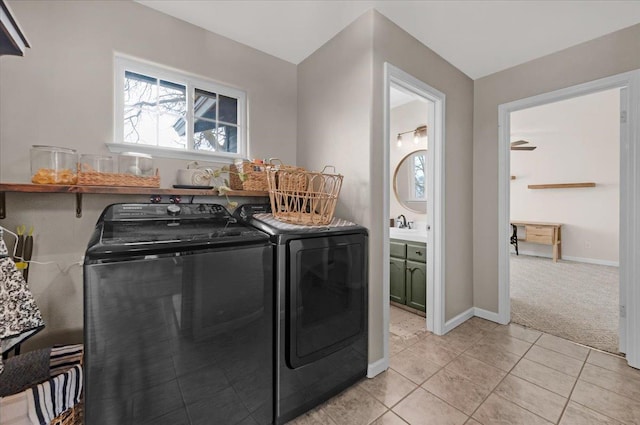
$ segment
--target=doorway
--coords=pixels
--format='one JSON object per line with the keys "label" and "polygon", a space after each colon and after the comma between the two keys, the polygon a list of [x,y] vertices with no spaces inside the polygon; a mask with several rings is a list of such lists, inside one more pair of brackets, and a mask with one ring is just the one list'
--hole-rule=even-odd
{"label": "doorway", "polygon": [[509,323],[511,312],[509,283],[510,275],[509,257],[511,229],[510,220],[510,189],[511,177],[510,168],[511,128],[510,115],[515,112],[534,107],[616,88],[620,90],[620,201],[619,232],[620,238],[619,249],[620,279],[620,318],[619,327],[620,351],[626,354],[629,365],[640,368],[640,314],[637,314],[640,303],[640,290],[638,283],[639,270],[636,261],[640,252],[640,239],[639,224],[640,200],[637,196],[640,185],[638,170],[640,162],[640,149],[638,142],[640,123],[638,119],[638,109],[640,102],[640,71],[634,71],[500,105],[499,110],[499,232],[499,323]]}
{"label": "doorway", "polygon": [[[389,63],[385,63],[384,98],[384,138],[385,144],[382,168],[384,176],[383,211],[383,221],[379,224],[383,231],[383,323],[384,359],[377,370],[369,370],[369,375],[373,376],[388,367],[389,359],[390,287],[390,238],[391,198],[395,196],[392,186],[395,169],[391,169],[391,149],[397,147],[398,135],[394,134],[390,138],[391,94],[392,89],[415,100],[419,100],[429,105],[424,117],[427,147],[424,157],[424,174],[423,187],[426,194],[426,200],[412,203],[413,207],[426,203],[426,213],[423,220],[414,221],[415,226],[423,226],[426,239],[426,292],[425,321],[426,329],[438,335],[444,334],[444,161],[444,127],[445,95],[407,73]],[[410,132],[405,143],[412,143],[412,137],[419,136],[422,130],[420,125],[413,129],[406,129]],[[402,144],[405,137],[400,137]]]}
{"label": "doorway", "polygon": [[510,114],[510,176],[510,222],[516,236],[512,241],[510,260],[510,297],[512,322],[575,342],[615,354],[619,353],[618,328],[619,274],[620,120],[620,87],[515,111]]}

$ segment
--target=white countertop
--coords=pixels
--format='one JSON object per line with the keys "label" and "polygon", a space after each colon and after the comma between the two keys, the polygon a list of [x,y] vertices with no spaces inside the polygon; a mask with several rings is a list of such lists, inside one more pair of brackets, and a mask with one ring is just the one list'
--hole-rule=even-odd
{"label": "white countertop", "polygon": [[396,239],[417,242],[427,243],[427,235],[426,230],[418,229],[396,228],[392,227],[390,230],[390,239]]}

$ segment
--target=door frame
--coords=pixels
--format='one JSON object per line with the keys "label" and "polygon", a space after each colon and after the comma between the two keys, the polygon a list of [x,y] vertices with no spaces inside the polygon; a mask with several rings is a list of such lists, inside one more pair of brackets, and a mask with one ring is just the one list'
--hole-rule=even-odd
{"label": "door frame", "polygon": [[510,323],[510,246],[509,242],[510,230],[510,116],[512,112],[615,88],[626,89],[626,96],[621,96],[620,147],[620,286],[620,350],[626,353],[629,365],[640,368],[640,262],[635,261],[640,255],[640,70],[636,70],[499,105],[498,110],[499,139],[498,154],[498,174],[499,182],[498,203],[498,237],[499,323],[504,324]]}
{"label": "door frame", "polygon": [[427,329],[437,335],[442,335],[445,331],[445,240],[444,236],[445,222],[445,165],[444,161],[445,115],[446,95],[390,63],[384,62],[384,94],[383,98],[384,110],[383,137],[384,142],[382,167],[384,180],[382,221],[378,225],[383,231],[383,296],[382,300],[384,356],[385,364],[388,364],[389,354],[389,317],[390,305],[389,250],[390,234],[389,230],[391,173],[390,168],[390,86],[394,85],[434,103],[428,119],[433,123],[428,130],[428,141],[427,166],[430,171],[427,184],[427,199],[433,199],[435,202],[427,202],[427,283],[426,324]]}

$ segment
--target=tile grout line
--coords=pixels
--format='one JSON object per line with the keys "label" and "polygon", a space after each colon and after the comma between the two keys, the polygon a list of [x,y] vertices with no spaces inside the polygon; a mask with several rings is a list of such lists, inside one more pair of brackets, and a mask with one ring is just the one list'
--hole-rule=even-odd
{"label": "tile grout line", "polygon": [[[398,406],[401,402],[407,398],[419,388],[431,395],[435,397],[456,410],[467,416],[467,422],[472,417],[461,411],[461,410],[422,387],[422,385],[438,373],[444,369],[449,364],[464,354],[465,349],[453,358],[443,366],[438,365],[439,369],[419,384],[412,390],[408,393],[392,406],[389,410],[406,422],[403,417],[394,411],[393,410],[394,407]],[[400,375],[415,384],[415,382],[408,377],[404,375],[400,372],[390,366],[389,369],[393,370]],[[435,335],[431,333],[431,334],[426,337],[435,336]],[[403,351],[411,347],[407,347],[401,351]],[[454,351],[448,350],[449,351],[453,352]]]}
{"label": "tile grout line", "polygon": [[[516,366],[519,361],[511,368],[482,401],[471,414],[461,411],[458,407],[454,406],[447,401],[441,398],[437,395],[422,387],[422,385],[442,370],[447,368],[445,367],[457,359],[463,356],[477,344],[501,325],[494,326],[490,331],[486,331],[472,324],[469,324],[483,334],[480,338],[471,344],[443,366],[418,386],[422,389],[451,407],[467,416],[467,420],[465,423],[472,419],[478,421],[472,417],[477,410],[486,400],[509,374],[512,369]],[[475,360],[500,370],[504,372],[504,370],[498,368],[472,356],[467,354],[467,355]],[[466,377],[450,370],[449,372],[461,377],[466,381],[468,381],[472,384],[476,385],[475,383]],[[533,343],[513,337],[514,338],[527,343],[532,344],[527,351],[528,352],[535,343]],[[526,351],[521,357],[521,359],[525,357]],[[536,338],[536,342],[542,335],[542,332],[541,335]],[[535,415],[532,411],[531,413]],[[516,353],[509,353],[512,354]]]}
{"label": "tile grout line", "polygon": [[[444,365],[440,367],[437,371],[428,378],[418,385],[419,386],[404,397],[406,398],[418,388],[421,388],[429,394],[451,407],[456,410],[467,416],[467,420],[465,421],[465,425],[469,420],[473,419],[472,416],[461,410],[457,407],[453,405],[446,400],[443,399],[438,395],[431,392],[427,389],[421,386],[438,373],[446,368],[446,366],[450,364],[462,356],[484,338],[488,334],[496,328],[495,326],[491,331],[485,331],[473,325],[472,326],[485,335],[480,338],[474,342],[465,349],[458,354]],[[461,377],[466,381],[469,381],[470,383],[475,385],[475,383],[466,377],[450,371],[449,372]],[[485,363],[480,360],[470,356],[476,360]],[[489,395],[494,391],[492,390]],[[400,403],[399,401],[396,405]],[[478,407],[482,404],[481,403]],[[445,347],[440,347],[443,348]],[[447,350],[450,351],[452,350]],[[475,409],[474,412],[475,414]]]}
{"label": "tile grout line", "polygon": [[559,422],[562,418],[570,401],[571,401],[571,397],[579,380],[583,370],[587,362],[587,360],[591,353],[589,352],[585,358],[581,367],[580,372],[579,372],[568,396],[567,395],[567,400],[564,406],[558,421]]}
{"label": "tile grout line", "polygon": [[[521,361],[526,355],[536,344],[545,333],[534,329],[531,330],[541,333],[533,342],[527,341],[508,334],[506,336],[531,344],[529,348],[521,355],[519,360],[509,369],[503,377],[493,388],[489,393],[479,404],[469,416],[458,408],[422,387],[422,385],[442,370],[448,365],[465,354],[474,347],[482,340],[486,340],[489,334],[494,332],[500,325],[496,326],[490,330],[486,331],[472,324],[469,324],[479,331],[483,333],[484,335],[461,352],[430,376],[405,396],[396,403],[389,410],[395,413],[392,409],[414,392],[417,388],[421,388],[433,396],[442,401],[456,410],[459,411],[468,417],[467,422],[471,419],[477,420],[473,416],[492,394],[503,399],[544,420],[548,420],[541,416],[518,404],[506,399],[495,393],[495,391],[506,378]],[[569,395],[566,399],[567,401],[557,421],[561,419],[567,406],[580,374],[579,374],[575,382]],[[545,390],[563,397],[565,397],[538,385],[525,379],[516,377]],[[548,349],[556,353],[564,355],[568,357],[579,361],[579,360],[560,352],[547,348]],[[415,382],[398,371],[389,367],[402,376],[408,379],[415,384]],[[458,374],[455,374],[472,383],[472,381],[465,377]],[[472,358],[486,364],[486,363],[481,360],[469,355]],[[408,350],[409,346],[400,351]],[[583,368],[586,361],[586,357],[583,363]],[[511,354],[517,354],[508,352]],[[504,370],[497,368],[502,371]],[[403,420],[405,419],[400,416]],[[539,364],[541,363],[533,362]],[[488,365],[494,367],[496,366]],[[582,367],[580,372],[582,372]],[[533,361],[528,359],[526,360]],[[556,370],[551,368],[549,369]],[[506,350],[502,350],[507,352]],[[399,352],[395,354],[401,353]],[[560,371],[556,371],[561,373]],[[545,347],[539,346],[545,348]]]}
{"label": "tile grout line", "polygon": [[[394,411],[393,412],[393,408],[397,406],[404,400],[417,390],[423,384],[417,384],[411,379],[403,374],[399,371],[389,366],[388,369],[390,369],[397,373],[402,377],[406,379],[416,386],[408,393],[400,399],[390,407],[388,409],[382,416],[388,412],[391,412],[403,420],[403,422],[408,423],[405,419]],[[386,407],[386,405],[375,397],[369,392],[363,388],[364,391],[376,400],[382,403]],[[405,347],[397,353],[392,355],[397,355],[402,352],[408,349],[411,345],[406,347]],[[438,373],[443,367],[442,366],[439,370],[433,374]],[[421,383],[426,382],[430,377],[426,379]],[[415,341],[412,345],[415,345],[418,341]],[[429,334],[433,335],[432,333]],[[391,354],[390,359],[391,361]],[[374,419],[377,420],[378,418]]]}
{"label": "tile grout line", "polygon": [[[561,374],[566,376],[570,378],[575,378],[576,382],[580,376],[573,376],[563,372],[550,367],[546,365],[533,360],[527,358],[526,360],[530,362],[544,367],[553,371]],[[544,387],[540,385],[535,382],[533,382],[526,378],[515,375],[514,376],[524,381],[564,398],[569,398],[553,390]],[[577,359],[571,358],[577,361],[581,361]],[[521,360],[525,358],[523,356]],[[558,353],[561,354],[563,353]]]}
{"label": "tile grout line", "polygon": [[[629,397],[618,392],[601,386],[595,383],[585,380],[583,381],[600,389],[604,391],[609,392],[617,396],[628,400],[632,402],[636,401],[636,399]],[[574,403],[578,404],[601,415],[616,421],[621,422],[621,420],[613,417],[609,414],[585,405],[574,400]],[[595,367],[601,367],[595,364],[591,363],[587,361],[591,355],[591,351],[585,360],[585,362],[576,381],[576,385],[582,374],[584,367],[588,364]],[[612,373],[617,373],[617,372],[602,368]],[[574,386],[572,393],[575,388]]]}
{"label": "tile grout line", "polygon": [[[533,329],[532,330],[541,333],[533,342],[518,338],[509,334],[504,335],[532,345],[521,355],[519,360],[507,371],[505,375],[493,388],[489,393],[469,416],[467,418],[476,420],[473,416],[476,412],[489,397],[492,394],[516,405],[517,406],[530,413],[545,420],[548,420],[520,405],[504,398],[497,394],[495,394],[495,391],[506,378],[528,353],[545,334],[544,332]],[[489,331],[485,331],[475,326],[476,329],[484,333],[484,336],[478,339],[453,359],[446,364],[448,365],[458,358],[465,354],[474,347],[482,340],[486,340],[489,334],[494,332],[500,324]],[[564,398],[565,397],[528,380],[512,375],[542,389],[550,392]],[[568,397],[566,397],[567,401],[559,417],[558,421],[561,419],[567,404],[570,399],[570,396],[573,390],[573,387],[572,390]],[[425,389],[428,392],[457,410],[459,410],[457,407],[453,406],[443,399]],[[421,388],[424,383],[447,366],[443,366],[429,378],[419,385]],[[579,360],[560,352],[547,348],[548,349],[556,353],[564,355],[569,358]],[[482,363],[488,364],[487,363],[468,354],[466,355]],[[465,377],[454,372],[451,372],[472,383],[472,381]],[[577,383],[578,378],[580,374],[579,374],[574,383],[574,388]],[[490,364],[488,365],[500,370],[505,371]],[[511,354],[518,355],[509,351],[503,350],[504,351]],[[586,361],[586,357],[583,363],[583,368]],[[541,364],[528,359],[526,359],[538,364]],[[551,368],[550,369],[555,371],[555,369]],[[539,347],[546,348],[546,347],[539,346]],[[566,340],[568,341],[573,343],[572,341]],[[562,373],[564,372],[556,371]],[[545,365],[541,365],[546,367]]]}
{"label": "tile grout line", "polygon": [[[540,332],[540,335],[532,342],[507,333],[506,336],[531,344],[529,348],[522,355],[518,361],[514,364],[500,381],[489,393],[472,413],[468,415],[446,401],[422,387],[428,380],[444,369],[451,363],[465,354],[482,341],[486,341],[488,336],[496,331],[500,325],[498,325],[487,331],[477,326],[470,324],[473,327],[478,331],[483,333],[484,335],[462,351],[444,365],[439,367],[439,369],[397,402],[385,412],[385,414],[389,411],[397,415],[392,409],[417,390],[417,388],[421,388],[430,394],[458,411],[459,411],[468,416],[467,422],[472,419],[474,415],[482,404],[486,401],[491,394],[495,394],[497,397],[504,398],[494,392],[499,387],[506,377],[510,375],[514,368],[524,359],[526,355],[546,333],[532,328],[522,327],[525,329],[530,329],[533,331]],[[566,357],[570,359],[583,362],[582,363],[580,370],[576,377],[569,375],[562,371],[552,368],[550,369],[568,376],[575,379],[571,390],[566,398],[566,401],[558,419],[559,422],[565,413],[579,379],[581,378],[583,370],[588,362],[588,359],[592,351],[602,352],[604,354],[619,358],[624,358],[624,357],[586,346],[582,344],[571,341],[564,338],[556,337],[562,340],[588,349],[589,351],[584,360],[579,359],[550,347],[546,347],[542,345],[537,345],[540,347]],[[564,397],[562,394],[558,394],[535,383],[523,378],[517,377],[528,383],[557,395]],[[630,398],[596,384],[591,384],[602,389],[619,395],[625,398]],[[394,354],[396,355],[408,349],[418,343],[420,340],[416,340],[413,344],[405,347],[397,353]],[[542,419],[546,420],[548,419],[542,417],[526,408],[525,408],[515,403],[514,404],[528,412],[542,418]],[[396,370],[390,367],[392,369],[397,373],[404,377],[414,384],[415,382]],[[597,413],[609,418],[614,419],[610,416],[599,411],[595,410]],[[542,366],[550,367],[530,359],[526,359]],[[617,371],[605,368],[601,368],[613,373],[617,373]],[[479,361],[485,363],[481,360],[474,357],[474,356],[467,354],[471,357]],[[436,335],[429,333],[427,337],[435,336]],[[474,382],[463,376],[462,376],[467,381]],[[585,406],[588,410],[594,410],[586,406]],[[404,417],[399,416],[404,422]],[[548,335],[555,336],[550,334]],[[512,402],[505,399],[507,401]]]}
{"label": "tile grout line", "polygon": [[[581,376],[582,372],[584,368],[587,364],[593,364],[588,362],[588,359],[592,352],[590,351],[587,355],[584,360],[580,360],[561,352],[539,345],[537,346],[564,356],[570,359],[583,362],[581,368],[577,376],[574,377],[563,372],[533,360],[527,359],[529,361],[545,367],[550,369],[554,371],[576,379],[567,397],[564,396],[553,391],[543,387],[534,382],[529,381],[528,379],[519,377],[515,375],[512,375],[540,388],[567,399],[560,416],[558,420],[561,420],[568,405],[571,400],[571,396]],[[598,413],[610,419],[618,421],[618,419],[613,418],[609,415],[594,409],[588,406],[585,406],[580,403],[574,402],[588,409]],[[585,381],[597,387],[602,389],[613,393],[617,395],[628,399],[633,400],[626,396],[610,390],[599,385],[588,382],[590,381]],[[546,333],[543,332],[541,336],[536,339],[536,343]],[[571,341],[560,338],[573,344],[581,345]],[[524,359],[529,350],[522,356],[521,360]],[[518,405],[520,407],[534,414],[536,414],[523,407]],[[533,343],[530,349],[537,344]],[[593,350],[589,347],[585,346],[583,347]],[[602,351],[600,350],[594,350],[596,351]],[[514,369],[517,364],[514,365]]]}
{"label": "tile grout line", "polygon": [[[505,375],[494,387],[484,399],[478,405],[474,410],[470,416],[471,419],[477,411],[495,391],[501,384],[506,378],[506,377],[510,375],[513,370],[520,362],[529,351],[541,337],[543,333],[540,334],[527,350]],[[546,419],[516,404],[518,406],[531,413],[545,420]],[[512,401],[506,400],[514,404]],[[497,393],[496,396],[500,397]],[[509,327],[509,324],[505,325]]]}

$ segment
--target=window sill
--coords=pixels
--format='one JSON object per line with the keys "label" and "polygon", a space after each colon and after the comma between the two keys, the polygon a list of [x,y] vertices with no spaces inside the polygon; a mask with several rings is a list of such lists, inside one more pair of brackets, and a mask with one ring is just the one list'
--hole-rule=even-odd
{"label": "window sill", "polygon": [[105,143],[110,152],[114,153],[135,152],[147,154],[160,158],[166,158],[182,160],[192,160],[221,163],[233,163],[234,160],[242,158],[241,154],[225,153],[211,153],[190,151],[167,148],[162,148],[155,146],[139,144],[109,143]]}

